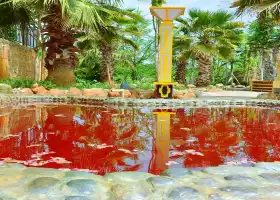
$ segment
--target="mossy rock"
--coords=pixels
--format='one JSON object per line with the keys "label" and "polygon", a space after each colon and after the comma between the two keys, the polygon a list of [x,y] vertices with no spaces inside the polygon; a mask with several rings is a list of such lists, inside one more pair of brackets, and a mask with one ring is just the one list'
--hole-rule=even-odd
{"label": "mossy rock", "polygon": [[12,94],[12,87],[10,85],[4,84],[0,84],[0,95],[1,93],[8,94]]}

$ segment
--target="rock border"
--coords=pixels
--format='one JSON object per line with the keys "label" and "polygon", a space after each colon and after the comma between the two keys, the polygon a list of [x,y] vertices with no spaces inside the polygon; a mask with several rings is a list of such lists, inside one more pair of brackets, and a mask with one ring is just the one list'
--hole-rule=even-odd
{"label": "rock border", "polygon": [[183,100],[175,99],[137,99],[115,98],[92,97],[82,96],[67,96],[39,95],[12,95],[0,94],[0,107],[19,106],[23,105],[42,104],[65,104],[78,105],[99,106],[111,108],[128,109],[132,109],[145,107],[157,109],[171,109],[189,107],[201,108],[202,107],[226,107],[230,106],[235,107],[262,107],[280,110],[280,100],[264,100],[260,99],[240,100],[222,100],[216,99],[212,100],[194,99],[187,99]]}

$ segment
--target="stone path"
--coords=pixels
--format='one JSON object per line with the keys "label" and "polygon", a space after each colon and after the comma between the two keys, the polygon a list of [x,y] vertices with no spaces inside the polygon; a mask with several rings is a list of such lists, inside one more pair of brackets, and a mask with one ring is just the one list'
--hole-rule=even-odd
{"label": "stone path", "polygon": [[60,170],[41,168],[27,168],[19,164],[4,164],[0,165],[0,199],[3,200],[99,200],[275,200],[280,199],[280,163],[259,163],[252,166],[228,166],[212,167],[199,170],[192,170],[177,168],[173,168],[166,171],[160,176],[156,176],[142,172],[121,172],[108,174],[103,177],[85,172],[64,171]]}

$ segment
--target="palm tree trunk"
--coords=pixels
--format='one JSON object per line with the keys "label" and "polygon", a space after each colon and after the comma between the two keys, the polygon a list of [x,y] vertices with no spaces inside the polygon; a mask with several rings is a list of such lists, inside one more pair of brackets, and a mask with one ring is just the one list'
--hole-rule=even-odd
{"label": "palm tree trunk", "polygon": [[275,79],[276,81],[280,81],[280,51],[278,48],[276,56],[276,78]]}
{"label": "palm tree trunk", "polygon": [[196,59],[198,60],[198,76],[196,80],[196,86],[201,87],[206,87],[210,85],[211,79],[210,69],[211,67],[211,59],[208,55],[200,54],[198,54]]}
{"label": "palm tree trunk", "polygon": [[113,64],[112,66],[113,60],[113,49],[112,45],[106,42],[101,40],[100,43],[100,50],[102,58],[101,61],[100,69],[101,77],[100,77],[102,82],[109,83],[110,85],[112,84],[113,68]]}
{"label": "palm tree trunk", "polygon": [[181,58],[178,63],[177,67],[176,76],[176,80],[178,83],[185,84],[186,82],[186,60],[185,58]]}
{"label": "palm tree trunk", "polygon": [[274,68],[272,60],[272,52],[270,51],[266,51],[268,52],[264,52],[263,63],[263,68],[264,72],[263,77],[264,80],[274,80]]}
{"label": "palm tree trunk", "polygon": [[43,47],[47,48],[47,54],[45,60],[45,64],[48,71],[48,75],[47,80],[53,80],[54,83],[58,85],[67,86],[71,85],[75,83],[75,79],[74,70],[77,63],[77,59],[74,53],[79,51],[74,45],[76,40],[73,36],[74,32],[70,30],[65,29],[62,24],[63,23],[62,12],[60,4],[55,4],[50,7],[48,14],[42,18],[42,22],[46,24],[45,28],[42,31],[42,35],[47,35],[49,38],[49,40],[43,43]]}

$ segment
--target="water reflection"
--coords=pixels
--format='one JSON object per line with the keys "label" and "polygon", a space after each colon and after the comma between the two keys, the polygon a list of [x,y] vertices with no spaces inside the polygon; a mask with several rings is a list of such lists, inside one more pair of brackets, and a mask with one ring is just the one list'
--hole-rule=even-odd
{"label": "water reflection", "polygon": [[138,110],[116,110],[93,107],[76,107],[69,105],[61,106],[30,106],[26,108],[0,110],[0,161],[22,163],[28,166],[45,167],[80,170],[86,170],[101,174],[119,171],[144,171],[157,174],[170,167],[180,167],[197,168],[209,166],[215,166],[223,164],[230,165],[246,164],[261,161],[280,161],[280,115],[278,111],[270,109],[250,108],[207,108],[167,110],[150,110],[146,108]]}

